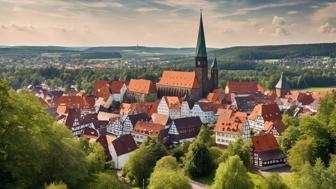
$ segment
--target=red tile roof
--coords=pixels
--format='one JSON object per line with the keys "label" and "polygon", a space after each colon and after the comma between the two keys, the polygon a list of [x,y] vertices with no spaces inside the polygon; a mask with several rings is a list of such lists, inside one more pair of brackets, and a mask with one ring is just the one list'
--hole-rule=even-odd
{"label": "red tile roof", "polygon": [[182,103],[181,104],[181,99],[179,97],[175,96],[165,96],[162,98],[164,98],[169,108],[180,108]]}
{"label": "red tile roof", "polygon": [[265,90],[259,83],[255,82],[242,82],[228,81],[226,85],[226,89],[228,89],[227,93],[246,94],[254,94],[259,92],[260,93],[264,93],[265,91]]}
{"label": "red tile roof", "polygon": [[218,111],[216,109],[211,102],[196,102],[196,105],[197,103],[203,112],[207,112],[211,111],[214,112]]}
{"label": "red tile roof", "polygon": [[210,102],[214,104],[224,104],[225,102],[226,97],[225,95],[225,91],[222,89],[217,89],[211,93],[208,94],[207,99]]}
{"label": "red tile roof", "polygon": [[254,136],[252,138],[252,147],[256,153],[279,149],[279,146],[277,142],[275,137],[271,134],[262,134],[264,135]]}
{"label": "red tile roof", "polygon": [[141,79],[131,79],[129,84],[128,86],[128,90],[129,92],[145,94],[153,94],[157,92],[156,90],[156,86],[151,82],[153,81]]}
{"label": "red tile roof", "polygon": [[122,103],[120,107],[120,114],[134,115],[135,114],[144,113],[148,114],[152,112],[154,107],[152,107],[156,105],[156,103],[131,103],[133,104],[126,103]]}
{"label": "red tile roof", "polygon": [[135,126],[132,132],[133,133],[145,135],[150,136],[158,137],[160,133],[166,129],[164,125],[159,124],[150,122],[138,121]]}
{"label": "red tile roof", "polygon": [[219,116],[216,124],[214,130],[216,132],[221,132],[230,134],[234,134],[238,135],[241,134],[244,122],[247,120],[247,114],[243,112],[234,112],[236,113],[231,112],[231,114],[223,114],[220,116]]}
{"label": "red tile roof", "polygon": [[95,100],[93,96],[88,96],[82,95],[84,96],[63,96],[59,97],[54,100],[53,105],[55,107],[57,107],[62,104],[63,105],[64,105],[68,108],[66,109],[73,108],[88,109],[92,109],[94,106]]}
{"label": "red tile roof", "polygon": [[163,73],[158,85],[169,86],[179,87],[193,89],[199,88],[199,85],[195,72],[190,72],[172,71],[163,71]]}
{"label": "red tile roof", "polygon": [[110,85],[110,91],[112,94],[116,94],[120,93],[122,87],[124,83],[123,81],[112,81]]}
{"label": "red tile roof", "polygon": [[96,80],[93,87],[93,92],[94,96],[99,97],[101,97],[106,98],[110,96],[110,90],[109,92],[110,85],[110,81],[104,80]]}
{"label": "red tile roof", "polygon": [[249,117],[250,120],[254,120],[259,116],[263,117],[264,121],[270,121],[281,120],[282,118],[282,116],[279,108],[277,104],[259,104],[255,106],[255,107],[251,113]]}
{"label": "red tile roof", "polygon": [[151,116],[153,123],[155,123],[163,125],[168,125],[171,121],[168,115],[166,115],[154,113],[154,114],[151,115]]}
{"label": "red tile roof", "polygon": [[266,132],[264,133],[270,133],[272,128],[274,127],[276,130],[280,135],[284,132],[287,127],[281,120],[276,120],[274,121],[266,121],[264,125],[264,129],[262,129]]}

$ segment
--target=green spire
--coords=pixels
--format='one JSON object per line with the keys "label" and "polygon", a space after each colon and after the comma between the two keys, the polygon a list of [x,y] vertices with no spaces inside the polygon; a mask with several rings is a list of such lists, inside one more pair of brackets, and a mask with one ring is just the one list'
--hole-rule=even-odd
{"label": "green spire", "polygon": [[196,57],[207,57],[206,46],[204,32],[202,17],[202,11],[200,14],[200,21],[198,37],[196,49]]}
{"label": "green spire", "polygon": [[284,76],[284,72],[282,72],[281,76],[277,84],[276,83],[276,88],[279,89],[290,89],[290,86],[288,82],[287,81],[286,77]]}
{"label": "green spire", "polygon": [[218,69],[217,66],[217,61],[216,56],[211,65],[211,69]]}

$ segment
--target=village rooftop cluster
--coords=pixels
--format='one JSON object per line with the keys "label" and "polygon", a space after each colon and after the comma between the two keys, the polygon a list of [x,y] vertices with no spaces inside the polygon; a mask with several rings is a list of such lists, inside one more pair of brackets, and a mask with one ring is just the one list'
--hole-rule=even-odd
{"label": "village rooftop cluster", "polygon": [[168,147],[173,148],[187,141],[193,141],[199,132],[202,125],[206,125],[214,131],[216,144],[224,148],[241,137],[245,142],[251,141],[251,162],[257,168],[264,170],[286,165],[286,155],[280,150],[277,140],[288,127],[282,122],[282,113],[286,111],[292,115],[297,117],[316,114],[320,99],[326,95],[336,91],[308,92],[291,91],[285,75],[281,75],[274,91],[267,91],[258,82],[244,82],[228,81],[223,89],[218,87],[218,71],[216,57],[213,61],[209,70],[202,18],[201,15],[196,51],[194,72],[186,72],[165,70],[159,82],[154,84],[151,80],[137,79],[132,79],[128,81],[112,80],[96,80],[93,86],[93,95],[91,96],[82,91],[73,90],[66,94],[62,91],[54,91],[45,87],[29,85],[28,89],[36,95],[42,103],[48,106],[48,110],[57,117],[58,121],[71,130],[74,135],[98,142],[104,147],[107,161],[113,160],[117,169],[121,169],[130,155],[136,150],[138,145],[142,143],[148,138],[157,138]]}

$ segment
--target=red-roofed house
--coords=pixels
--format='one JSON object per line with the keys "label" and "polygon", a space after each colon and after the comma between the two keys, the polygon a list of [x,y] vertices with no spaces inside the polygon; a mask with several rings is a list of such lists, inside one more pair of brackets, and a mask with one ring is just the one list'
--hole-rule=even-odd
{"label": "red-roofed house", "polygon": [[259,83],[255,82],[242,82],[228,81],[225,88],[225,93],[230,95],[230,98],[231,102],[235,102],[234,101],[235,96],[244,95],[253,95],[257,93],[264,94],[265,92],[265,90]]}
{"label": "red-roofed house", "polygon": [[166,143],[168,140],[169,139],[168,134],[168,130],[167,130],[165,125],[163,125],[151,122],[139,121],[138,121],[135,126],[132,132],[132,135],[137,144],[143,143],[148,137],[151,138],[158,138],[162,143]]}
{"label": "red-roofed house", "polygon": [[157,109],[158,114],[167,115],[172,119],[176,119],[181,117],[181,103],[182,103],[180,98],[176,96],[163,96],[162,99],[161,99]]}
{"label": "red-roofed house", "polygon": [[240,137],[242,137],[244,141],[247,141],[250,137],[250,130],[247,118],[247,114],[243,112],[235,112],[227,110],[227,111],[219,116],[216,125],[214,129],[214,131],[216,134],[216,143],[218,144],[227,146],[230,143],[235,141]]}
{"label": "red-roofed house", "polygon": [[276,138],[282,135],[283,131],[284,132],[287,127],[281,120],[277,120],[273,121],[267,121],[265,122],[263,132],[271,134],[273,134]]}
{"label": "red-roofed house", "polygon": [[285,155],[280,149],[275,137],[271,134],[262,134],[264,135],[254,136],[252,138],[251,161],[254,166],[263,170],[271,169],[273,168],[285,166],[287,160]]}
{"label": "red-roofed house", "polygon": [[200,117],[201,120],[203,124],[214,123],[216,120],[217,119],[216,114],[217,110],[213,105],[212,103],[205,101],[198,101],[200,102],[196,102],[191,110],[191,117]]}
{"label": "red-roofed house", "polygon": [[83,95],[81,96],[61,96],[55,99],[53,103],[52,102],[52,107],[54,107],[56,108],[61,105],[66,107],[66,109],[74,108],[78,108],[82,110],[91,110],[94,108],[95,100],[93,96],[89,96]]}
{"label": "red-roofed house", "polygon": [[115,164],[115,168],[120,169],[122,169],[123,166],[129,157],[137,148],[137,146],[132,136],[133,135],[127,134],[129,135],[124,135],[117,138],[113,136],[107,135],[100,136],[97,140],[102,145],[105,150],[106,155],[108,161],[112,159]]}
{"label": "red-roofed house", "polygon": [[279,108],[277,104],[257,104],[251,113],[248,118],[250,127],[254,130],[258,132],[262,131],[265,127],[265,122],[268,121],[273,121],[282,120],[282,116]]}
{"label": "red-roofed house", "polygon": [[149,80],[139,79],[131,79],[128,85],[127,91],[126,94],[126,99],[124,99],[128,102],[139,102],[152,101],[156,100],[157,96],[157,92],[156,87],[153,83],[153,82]]}

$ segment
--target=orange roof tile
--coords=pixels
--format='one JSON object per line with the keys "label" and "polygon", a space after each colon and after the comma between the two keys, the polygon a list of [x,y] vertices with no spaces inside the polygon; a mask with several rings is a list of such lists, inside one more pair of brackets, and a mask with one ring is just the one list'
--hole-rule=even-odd
{"label": "orange roof tile", "polygon": [[170,119],[168,115],[166,115],[154,113],[151,117],[153,122],[159,124],[163,125],[167,125],[170,121]]}
{"label": "orange roof tile", "polygon": [[150,80],[138,79],[131,79],[129,84],[128,86],[128,90],[131,92],[145,94],[152,94],[156,93],[156,88],[154,84]]}
{"label": "orange roof tile", "polygon": [[163,125],[155,123],[150,122],[138,121],[135,126],[132,132],[132,133],[145,134],[143,135],[153,136],[157,136],[159,135],[161,131],[165,130],[165,125]]}
{"label": "orange roof tile", "polygon": [[264,135],[254,136],[252,138],[252,145],[254,149],[254,152],[262,152],[279,149],[279,146],[275,138],[272,134],[262,134]]}
{"label": "orange roof tile", "polygon": [[186,88],[190,88],[194,89],[199,88],[199,85],[195,72],[190,72],[172,71],[163,71],[163,73],[158,85],[169,86],[179,87]]}
{"label": "orange roof tile", "polygon": [[96,97],[100,97],[107,98],[109,95],[110,97],[110,93],[109,89],[110,85],[110,81],[104,80],[96,80],[93,87],[93,93]]}
{"label": "orange roof tile", "polygon": [[124,83],[123,81],[112,81],[109,88],[112,94],[116,94],[120,93],[122,87]]}
{"label": "orange roof tile", "polygon": [[230,134],[234,134],[238,135],[241,134],[244,122],[247,120],[247,114],[243,112],[238,112],[232,113],[234,112],[227,112],[231,114],[223,114],[219,116],[217,122],[213,131],[226,133]]}
{"label": "orange roof tile", "polygon": [[288,127],[280,120],[276,120],[274,121],[266,121],[264,125],[264,129],[263,129],[266,133],[270,133],[271,129],[274,127],[281,136],[282,132]]}
{"label": "orange roof tile", "polygon": [[165,96],[162,98],[164,98],[169,108],[180,108],[182,103],[181,104],[181,99],[179,97],[175,96]]}

